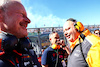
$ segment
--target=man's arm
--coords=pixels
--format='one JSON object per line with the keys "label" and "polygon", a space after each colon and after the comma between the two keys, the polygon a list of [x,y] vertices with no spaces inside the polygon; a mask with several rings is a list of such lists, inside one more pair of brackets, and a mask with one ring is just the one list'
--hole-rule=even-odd
{"label": "man's arm", "polygon": [[68,45],[66,47],[64,40],[61,40],[61,48],[65,50],[66,50],[66,51],[69,55],[70,53]]}
{"label": "man's arm", "polygon": [[96,44],[91,46],[91,47],[87,55],[87,56],[86,60],[89,66],[90,67],[100,67],[100,42]]}
{"label": "man's arm", "polygon": [[48,67],[48,65],[47,62],[48,64],[47,58],[48,60],[47,56],[47,52],[48,53],[45,49],[44,51],[41,58],[41,63],[42,67]]}
{"label": "man's arm", "polygon": [[68,54],[69,56],[70,52],[68,46],[63,47],[64,51],[65,49]]}

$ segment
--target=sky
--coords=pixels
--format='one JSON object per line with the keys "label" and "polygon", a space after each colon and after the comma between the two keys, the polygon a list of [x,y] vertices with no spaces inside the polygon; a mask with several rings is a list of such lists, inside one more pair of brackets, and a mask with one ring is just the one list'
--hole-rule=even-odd
{"label": "sky", "polygon": [[66,21],[67,19],[72,18],[76,19],[78,21],[82,22],[84,26],[85,25],[96,25],[100,24],[100,0],[21,0],[21,1],[25,8],[27,13],[28,18],[32,21],[31,22],[28,26],[27,28],[34,28],[49,27],[62,27]]}

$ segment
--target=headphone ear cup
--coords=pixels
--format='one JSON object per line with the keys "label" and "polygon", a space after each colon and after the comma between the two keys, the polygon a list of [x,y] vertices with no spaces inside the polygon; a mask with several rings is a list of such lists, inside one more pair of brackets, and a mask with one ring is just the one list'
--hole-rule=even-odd
{"label": "headphone ear cup", "polygon": [[84,29],[84,27],[82,23],[80,22],[78,22],[74,25],[76,29],[80,32],[82,32]]}
{"label": "headphone ear cup", "polygon": [[57,45],[55,44],[54,44],[50,46],[54,49],[57,49]]}
{"label": "headphone ear cup", "polygon": [[57,45],[57,49],[60,49],[60,45]]}
{"label": "headphone ear cup", "polygon": [[75,29],[77,29],[77,31],[81,31],[80,30],[79,26],[75,25]]}
{"label": "headphone ear cup", "polygon": [[18,41],[17,37],[13,35],[5,34],[1,34],[0,36],[2,37],[0,39],[2,40],[1,43],[1,49],[2,49],[6,51],[10,51],[11,49],[11,51],[16,48]]}
{"label": "headphone ear cup", "polygon": [[59,45],[54,44],[50,46],[54,49],[60,49],[60,45]]}

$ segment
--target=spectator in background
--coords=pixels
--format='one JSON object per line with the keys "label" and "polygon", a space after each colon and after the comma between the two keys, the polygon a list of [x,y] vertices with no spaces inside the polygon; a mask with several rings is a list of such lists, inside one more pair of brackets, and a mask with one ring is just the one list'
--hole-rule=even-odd
{"label": "spectator in background", "polygon": [[71,50],[69,54],[68,59],[67,67],[100,67],[100,38],[92,34],[88,29],[84,29],[84,27],[82,23],[81,22],[77,22],[75,19],[71,18],[69,18],[65,23],[63,27],[64,36],[65,36],[68,41],[68,43],[67,41],[70,50]]}
{"label": "spectator in background", "polygon": [[97,28],[94,32],[95,35],[99,37],[100,37],[100,30],[98,29]]}

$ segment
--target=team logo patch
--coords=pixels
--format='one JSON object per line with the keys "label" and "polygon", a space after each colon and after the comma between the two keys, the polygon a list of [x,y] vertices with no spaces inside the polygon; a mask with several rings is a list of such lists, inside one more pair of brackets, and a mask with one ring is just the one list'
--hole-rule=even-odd
{"label": "team logo patch", "polygon": [[53,55],[54,58],[56,54],[55,53],[51,54]]}

